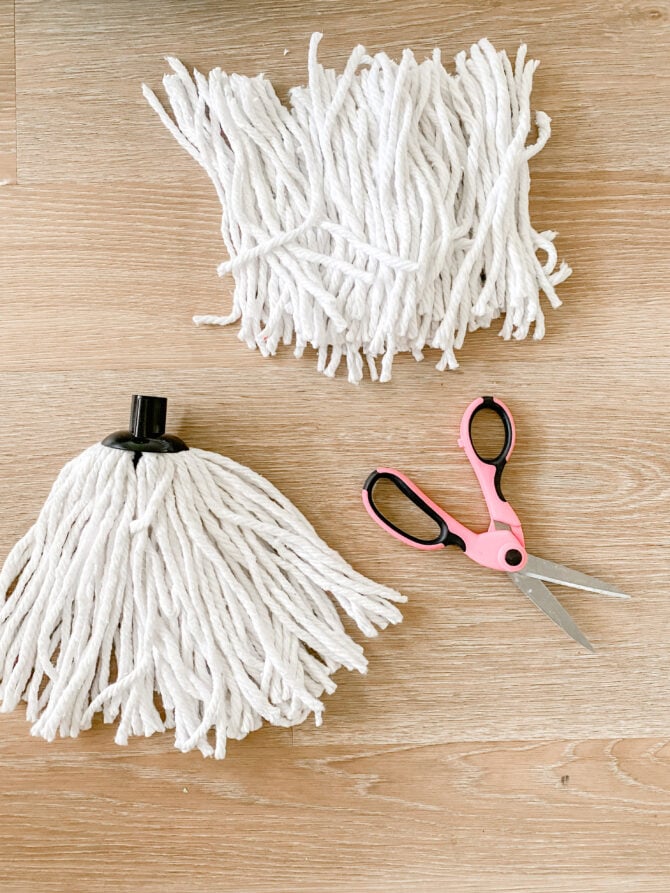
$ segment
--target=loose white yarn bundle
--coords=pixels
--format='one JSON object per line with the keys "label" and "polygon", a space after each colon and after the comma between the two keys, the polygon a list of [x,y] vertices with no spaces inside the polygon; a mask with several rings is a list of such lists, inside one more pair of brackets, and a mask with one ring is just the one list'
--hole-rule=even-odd
{"label": "loose white yarn bundle", "polygon": [[554,287],[571,273],[566,263],[558,264],[553,231],[536,232],[529,219],[529,159],[543,148],[550,134],[550,118],[541,111],[533,115],[538,137],[527,145],[533,122],[529,100],[537,61],[526,61],[526,46],[519,49],[514,63],[484,39],[456,57],[454,74],[447,73],[438,50],[421,63],[406,49],[397,63],[383,52],[370,57],[363,46],[355,47],[341,75],[317,62],[318,33],[310,42],[307,86],[293,88],[287,109],[263,75],[250,78],[213,69],[207,77],[196,71],[191,75],[177,59],[168,59],[174,73],[163,78],[172,117],[146,84],[143,93],[168,129],[210,176],[222,205],[221,231],[230,259],[219,267],[220,275],[234,273],[235,288],[231,313],[194,317],[195,323],[225,325],[240,320],[240,339],[268,356],[282,343],[294,343],[297,357],[310,345],[317,351],[319,370],[332,377],[344,359],[352,383],[362,379],[365,359],[372,379],[390,380],[394,354],[408,350],[419,361],[426,346],[442,351],[437,369],[453,368],[467,332],[487,326],[504,313],[501,335],[506,338],[544,337],[541,292],[554,308],[561,304]]}
{"label": "loose white yarn bundle", "polygon": [[402,618],[395,604],[404,597],[361,576],[320,539],[305,517],[263,477],[223,456],[197,449],[170,455],[145,453],[134,468],[135,454],[96,444],[67,464],[59,475],[35,525],[12,550],[0,574],[0,660],[2,712],[10,711],[25,699],[33,733],[51,741],[56,735],[73,736],[90,727],[95,713],[102,711],[105,723],[121,717],[115,741],[124,745],[132,734],[145,736],[174,727],[176,748],[224,758],[227,738],[241,738],[265,721],[284,727],[300,723],[312,712],[320,725],[323,708],[321,694],[336,689],[331,676],[340,666],[365,672],[366,661],[361,647],[347,634],[332,599],[366,636]]}

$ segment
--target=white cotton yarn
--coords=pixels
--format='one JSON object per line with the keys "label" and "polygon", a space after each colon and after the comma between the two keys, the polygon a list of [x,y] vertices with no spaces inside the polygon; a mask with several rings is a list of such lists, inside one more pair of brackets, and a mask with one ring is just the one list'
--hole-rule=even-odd
{"label": "white cotton yarn", "polygon": [[[404,597],[361,576],[321,540],[304,516],[265,478],[223,456],[197,449],[171,454],[144,453],[134,468],[138,454],[95,444],[63,468],[33,528],[14,546],[0,574],[0,692],[3,713],[25,700],[33,734],[52,741],[56,735],[77,737],[101,710],[105,723],[120,719],[115,742],[126,745],[129,737],[174,729],[176,748],[224,758],[227,738],[242,738],[265,721],[281,726],[297,725],[313,712],[318,725],[323,712],[322,693],[336,689],[331,676],[340,666],[366,672],[363,649],[346,633],[335,604],[368,636],[402,618],[396,606]],[[161,697],[162,711],[155,705],[155,692]]]}
{"label": "white cotton yarn", "polygon": [[213,69],[207,77],[195,70],[192,76],[177,59],[168,60],[174,72],[163,80],[173,118],[145,84],[144,95],[178,142],[201,164],[213,182],[222,206],[221,231],[230,259],[219,267],[219,274],[234,273],[235,290],[230,314],[193,317],[196,323],[225,325],[240,320],[239,338],[266,356],[275,353],[280,342],[294,344],[297,357],[310,345],[317,351],[318,369],[331,377],[345,360],[350,382],[361,380],[365,358],[372,380],[389,381],[395,353],[408,351],[421,360],[426,346],[442,351],[437,369],[453,368],[466,334],[506,315],[500,334],[505,338],[543,337],[545,327],[540,294],[559,307],[555,286],[571,274],[568,265],[557,262],[553,231],[536,232],[529,218],[529,159],[544,146],[550,134],[550,117],[535,112],[536,140],[527,145],[533,122],[529,101],[537,61],[526,61],[526,46],[519,48],[514,62],[484,39],[456,57],[454,74],[447,73],[438,50],[421,63],[406,49],[397,63],[383,52],[370,57],[363,46],[355,47],[341,75],[317,62],[318,32],[309,43],[308,84],[290,91],[290,107],[282,106],[271,83],[262,75],[250,78]]}

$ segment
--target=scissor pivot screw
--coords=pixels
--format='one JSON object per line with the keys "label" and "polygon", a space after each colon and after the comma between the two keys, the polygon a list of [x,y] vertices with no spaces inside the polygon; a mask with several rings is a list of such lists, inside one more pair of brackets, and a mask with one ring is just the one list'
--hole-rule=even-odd
{"label": "scissor pivot screw", "polygon": [[512,549],[507,551],[505,555],[505,560],[508,565],[513,566],[517,566],[522,563],[523,557],[520,551],[515,549]]}

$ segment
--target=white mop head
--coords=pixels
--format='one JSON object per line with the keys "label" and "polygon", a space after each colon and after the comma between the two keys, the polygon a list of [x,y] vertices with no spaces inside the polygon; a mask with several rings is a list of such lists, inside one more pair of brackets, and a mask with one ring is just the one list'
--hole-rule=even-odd
{"label": "white mop head", "polygon": [[95,444],[63,468],[35,525],[12,550],[0,575],[0,660],[2,711],[10,711],[25,699],[33,733],[51,741],[56,735],[76,737],[101,710],[106,723],[121,717],[115,741],[125,745],[129,737],[175,728],[175,747],[223,758],[228,738],[242,738],[265,721],[281,726],[297,725],[313,712],[319,725],[323,708],[320,696],[336,688],[331,676],[340,666],[365,672],[366,661],[361,647],[350,638],[329,595],[367,637],[402,618],[394,603],[404,597],[361,576],[321,540],[304,516],[263,477],[220,455],[196,449],[167,455],[144,453],[135,467],[138,454]]}
{"label": "white mop head", "polygon": [[364,357],[373,379],[390,380],[394,354],[407,350],[420,360],[425,346],[442,351],[437,369],[456,368],[455,350],[462,346],[467,331],[487,326],[504,313],[501,336],[522,339],[534,325],[534,338],[544,337],[541,291],[554,308],[560,304],[554,288],[571,273],[565,262],[558,266],[553,231],[537,233],[529,221],[529,159],[543,147],[551,133],[549,116],[536,112],[536,142],[526,145],[533,123],[530,100],[535,61],[525,61],[526,46],[521,46],[513,63],[484,39],[456,57],[453,76],[443,68],[439,50],[421,63],[406,49],[398,64],[383,53],[370,57],[363,46],[355,47],[341,75],[317,62],[320,34],[313,34],[310,45],[307,86],[292,89],[289,109],[280,103],[271,83],[262,76],[248,78],[214,69],[206,77],[196,70],[192,76],[177,59],[168,60],[174,72],[163,79],[173,118],[145,84],[144,95],[179,143],[199,162],[213,182],[223,209],[221,231],[230,258],[218,271],[235,275],[233,306],[228,316],[196,316],[194,322],[223,325],[241,320],[239,338],[265,355],[274,354],[280,342],[294,344],[297,357],[310,345],[318,352],[318,369],[332,376],[344,358],[352,383],[362,379]]}

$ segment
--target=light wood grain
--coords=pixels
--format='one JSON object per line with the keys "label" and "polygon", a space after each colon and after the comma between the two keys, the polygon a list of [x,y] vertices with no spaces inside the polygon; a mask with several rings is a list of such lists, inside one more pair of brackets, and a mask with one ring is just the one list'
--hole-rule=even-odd
{"label": "light wood grain", "polygon": [[[188,890],[203,893],[213,890],[370,891],[536,891],[667,891],[670,854],[662,844],[670,822],[670,746],[644,739],[450,744],[422,747],[414,745],[362,747],[354,742],[339,746],[283,747],[263,732],[231,748],[230,759],[222,765],[170,752],[164,739],[134,742],[125,750],[110,751],[105,735],[96,729],[82,740],[45,752],[31,739],[19,755],[11,745],[0,746],[0,755],[9,773],[0,811],[0,844],[6,848],[3,889],[14,891],[107,889],[126,891]],[[81,882],[85,876],[99,879],[99,888]]]}
{"label": "light wood grain", "polygon": [[[667,157],[670,73],[668,4],[564,0],[560,3],[316,2],[103,2],[16,0],[16,128],[14,124],[13,9],[0,0],[0,161],[18,159],[18,184],[0,189],[0,555],[33,521],[60,466],[84,447],[125,422],[131,392],[159,392],[169,396],[171,428],[191,443],[229,455],[271,478],[355,567],[409,595],[404,623],[367,643],[368,676],[340,673],[321,728],[264,729],[232,747],[223,765],[174,752],[168,735],[115,748],[112,729],[99,725],[78,739],[49,745],[31,738],[21,710],[0,720],[0,861],[3,893],[154,890],[216,893],[518,891],[666,893],[670,885],[670,600],[670,456],[668,449],[670,163]],[[304,79],[306,42],[313,29],[324,29],[323,60],[339,66],[359,39],[373,50],[442,47],[448,57],[483,35],[512,51],[522,39],[542,62],[536,77],[535,103],[554,117],[554,136],[533,165],[532,215],[538,226],[559,229],[558,247],[574,268],[543,342],[504,343],[493,330],[468,337],[459,372],[438,374],[432,363],[400,358],[391,384],[351,386],[316,375],[312,356],[296,362],[288,349],[270,361],[245,348],[230,329],[196,329],[190,316],[228,305],[232,284],[215,276],[223,251],[218,231],[218,203],[206,177],[165,132],[141,98],[140,81],[159,85],[167,52],[205,70],[215,65],[251,74],[263,70],[284,89]],[[523,519],[530,550],[606,578],[634,594],[628,603],[562,591],[560,597],[598,648],[595,656],[582,654],[503,580],[452,552],[428,556],[405,549],[369,523],[357,495],[368,470],[382,462],[402,468],[466,524],[487,522],[469,467],[454,442],[462,410],[474,395],[496,392],[513,407],[519,440],[505,479],[506,494]]]}
{"label": "light wood grain", "polygon": [[0,184],[6,185],[15,181],[16,175],[16,152],[15,73],[14,24],[14,0],[0,0]]}

